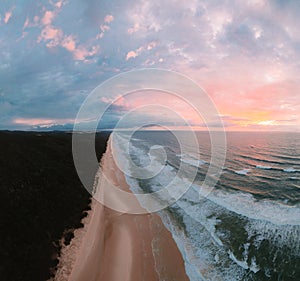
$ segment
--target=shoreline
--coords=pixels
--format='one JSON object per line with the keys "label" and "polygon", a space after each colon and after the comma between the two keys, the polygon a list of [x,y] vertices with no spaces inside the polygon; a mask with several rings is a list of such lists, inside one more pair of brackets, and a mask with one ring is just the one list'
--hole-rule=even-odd
{"label": "shoreline", "polygon": [[[70,251],[69,255],[73,255],[73,262],[67,262],[68,254],[62,257],[59,265],[60,271],[58,270],[54,280],[59,281],[69,280],[76,281],[92,280],[93,281],[113,281],[118,280],[131,281],[146,281],[173,280],[184,281],[189,280],[185,271],[183,258],[171,234],[164,225],[160,217],[156,214],[135,215],[117,212],[102,205],[93,198],[92,201],[92,208],[81,232],[77,231],[68,248],[74,247],[75,251]],[[126,191],[131,192],[127,183],[124,175],[118,168],[113,160],[111,148],[111,142],[109,138],[106,152],[103,155],[98,173],[98,189],[110,183],[103,177],[103,173],[108,176],[113,185]],[[73,268],[62,270],[63,265],[68,266]]]}

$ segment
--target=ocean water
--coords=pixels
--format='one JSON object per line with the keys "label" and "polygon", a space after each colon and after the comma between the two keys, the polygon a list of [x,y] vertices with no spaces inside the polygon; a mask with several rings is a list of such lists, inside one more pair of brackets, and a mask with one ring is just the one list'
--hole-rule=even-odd
{"label": "ocean water", "polygon": [[[118,157],[130,167],[129,157],[135,165],[147,170],[151,161],[164,168],[155,176],[147,179],[138,179],[127,175],[126,180],[134,193],[152,193],[166,186],[177,175],[181,163],[185,163],[186,177],[181,173],[182,181],[190,180],[189,173],[196,170],[196,176],[187,192],[175,203],[158,213],[166,227],[170,230],[184,259],[187,273],[191,281],[209,280],[300,280],[300,134],[275,132],[265,133],[227,132],[227,157],[218,182],[212,191],[205,198],[200,194],[206,194],[202,184],[209,166],[211,158],[210,138],[207,132],[196,132],[199,148],[190,147],[187,141],[184,155],[176,138],[172,133],[159,131],[140,131],[131,136],[129,154],[124,147],[130,136],[124,132],[114,133],[113,149],[119,150]],[[161,157],[161,150],[154,151],[159,146],[165,150],[165,157]],[[177,181],[178,189],[181,181]],[[185,132],[179,132],[184,136]]]}

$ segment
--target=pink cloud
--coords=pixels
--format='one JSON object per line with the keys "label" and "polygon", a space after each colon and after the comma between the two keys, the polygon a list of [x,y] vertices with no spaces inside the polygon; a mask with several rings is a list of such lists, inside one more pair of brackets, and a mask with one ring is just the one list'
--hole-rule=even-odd
{"label": "pink cloud", "polygon": [[101,24],[100,27],[101,32],[96,36],[96,39],[100,39],[104,37],[104,33],[110,30],[110,26],[108,24],[112,22],[114,19],[115,18],[111,15],[106,15],[104,19],[104,22],[107,24]]}
{"label": "pink cloud", "polygon": [[[53,27],[52,24],[53,20],[56,15],[56,12],[47,10],[44,14],[40,21],[41,23],[44,27],[42,30],[37,42],[46,41],[50,41],[51,42],[47,42],[46,47],[50,48],[54,47],[60,44],[62,39],[63,39],[63,32],[61,29]],[[35,24],[39,19],[40,18],[36,17],[35,16],[34,20]]]}
{"label": "pink cloud", "polygon": [[22,125],[34,126],[41,125],[47,125],[60,124],[71,123],[75,121],[72,119],[54,119],[36,118],[17,118],[13,120],[14,125],[15,124]]}
{"label": "pink cloud", "polygon": [[[44,14],[40,21],[41,23],[44,27],[41,32],[40,36],[39,36],[37,41],[39,44],[42,40],[47,42],[46,46],[49,48],[52,48],[62,44],[64,48],[71,48],[72,50],[72,43],[68,37],[64,40],[64,34],[62,30],[58,28],[53,27],[52,24],[53,20],[55,17],[57,13],[56,11],[51,11],[47,10]],[[39,19],[40,18],[36,17],[35,16],[34,20],[35,24]]]}
{"label": "pink cloud", "polygon": [[42,19],[41,20],[42,24],[46,26],[47,25],[51,25],[52,22],[55,16],[55,13],[52,11],[46,11]]}
{"label": "pink cloud", "polygon": [[143,46],[141,46],[134,51],[129,51],[126,56],[126,61],[127,61],[132,58],[134,58],[140,55],[143,51],[147,50],[149,51],[156,47],[157,45],[158,44],[154,41],[151,42]]}
{"label": "pink cloud", "polygon": [[5,16],[4,17],[4,23],[7,24],[12,16],[12,12],[10,11],[11,12],[6,12]]}
{"label": "pink cloud", "polygon": [[104,37],[104,33],[103,32],[99,33],[96,37],[96,39],[100,39]]}
{"label": "pink cloud", "polygon": [[167,113],[168,109],[163,109],[164,105],[183,119],[184,119],[191,124],[202,124],[203,120],[197,111],[187,103],[181,99],[171,94],[159,92],[160,91],[138,91],[125,96],[120,95],[112,99],[105,97],[100,100],[103,102],[112,105],[119,106],[128,110],[141,110],[150,115],[159,115],[163,112]]}
{"label": "pink cloud", "polygon": [[151,50],[157,46],[157,43],[154,41],[150,42],[147,46],[147,50]]}
{"label": "pink cloud", "polygon": [[62,1],[57,1],[59,2],[55,3],[55,5],[57,8],[61,8],[62,7],[64,3],[63,4],[63,0],[60,0]]}
{"label": "pink cloud", "polygon": [[132,34],[136,32],[140,29],[140,25],[137,23],[132,27],[130,28],[126,31],[130,34]]}
{"label": "pink cloud", "polygon": [[99,51],[99,47],[98,46],[94,46],[90,49],[87,48],[83,46],[79,46],[78,48],[73,51],[73,55],[75,60],[86,61],[87,57],[96,55]]}
{"label": "pink cloud", "polygon": [[83,45],[77,47],[76,40],[74,36],[73,35],[65,36],[62,30],[51,26],[46,26],[42,31],[40,36],[39,37],[37,42],[45,41],[47,42],[46,47],[51,48],[59,46],[63,48],[64,48],[71,53],[72,53],[74,59],[76,60],[88,62],[88,57],[93,56],[99,52],[99,46],[93,46],[89,48]]}
{"label": "pink cloud", "polygon": [[23,30],[29,26],[30,24],[29,18],[28,17],[24,23],[23,28]]}
{"label": "pink cloud", "polygon": [[[52,23],[60,8],[64,5],[64,1],[62,0],[55,3],[51,3],[57,8],[53,11],[47,10],[40,21],[43,26],[44,26],[39,37],[38,38],[37,42],[45,41],[48,48],[51,48],[59,46],[65,49],[70,52],[73,56],[74,60],[77,60],[87,62],[90,60],[87,58],[93,56],[99,52],[99,46],[87,46],[83,45],[77,46],[76,39],[74,35],[65,35],[62,29],[53,27]],[[104,32],[111,28],[107,25],[101,25],[100,28],[102,32],[100,37],[102,38]],[[113,20],[113,16],[107,15],[105,18],[105,22],[109,23]],[[29,22],[27,19],[24,25],[25,27],[29,26]],[[35,22],[39,19],[37,18]]]}
{"label": "pink cloud", "polygon": [[68,51],[73,52],[75,51],[76,47],[76,42],[72,35],[65,37],[61,44],[61,46],[68,50]]}
{"label": "pink cloud", "polygon": [[134,51],[131,51],[127,53],[126,57],[126,61],[127,61],[132,58],[134,58],[138,56],[138,53]]}
{"label": "pink cloud", "polygon": [[109,31],[110,29],[111,28],[107,25],[100,25],[100,28],[102,32]]}
{"label": "pink cloud", "polygon": [[33,21],[29,21],[31,20],[27,17],[23,25],[22,29],[25,30],[27,28],[35,27],[39,26],[40,22],[40,18],[38,16],[34,16]]}
{"label": "pink cloud", "polygon": [[105,23],[109,23],[113,21],[114,19],[115,18],[111,15],[106,15],[104,19],[104,20]]}
{"label": "pink cloud", "polygon": [[57,29],[51,26],[46,26],[42,31],[38,39],[38,43],[42,41],[43,39],[44,41],[51,40],[52,42],[52,44],[50,44],[52,47],[58,45],[63,36],[63,32],[61,29]]}

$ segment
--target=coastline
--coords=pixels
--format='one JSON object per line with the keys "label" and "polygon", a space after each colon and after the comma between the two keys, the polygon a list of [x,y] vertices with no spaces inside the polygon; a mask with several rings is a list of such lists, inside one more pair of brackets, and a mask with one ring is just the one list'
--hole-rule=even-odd
{"label": "coastline", "polygon": [[[175,280],[182,281],[189,280],[185,271],[183,259],[171,234],[163,224],[160,217],[156,214],[135,215],[117,212],[106,207],[101,204],[92,198],[92,209],[89,213],[88,217],[84,222],[84,228],[75,232],[75,237],[67,248],[74,249],[69,251],[63,250],[63,252],[54,281],[60,281],[68,280],[77,281],[89,280],[94,281],[116,281],[114,280],[135,281]],[[124,174],[119,170],[114,161],[112,155],[110,138],[109,139],[106,152],[103,155],[100,168],[98,172],[98,188],[111,184],[128,192],[131,192],[125,178]],[[110,184],[103,175],[103,173],[110,178]]]}

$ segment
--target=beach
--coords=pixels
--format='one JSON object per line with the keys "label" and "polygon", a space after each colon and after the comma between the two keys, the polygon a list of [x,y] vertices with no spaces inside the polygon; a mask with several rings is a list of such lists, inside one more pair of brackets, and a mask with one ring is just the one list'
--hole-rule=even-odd
{"label": "beach", "polygon": [[[133,215],[112,210],[93,199],[90,212],[84,228],[81,230],[81,234],[76,235],[69,246],[65,247],[76,249],[68,254],[68,250],[63,249],[62,257],[58,266],[59,269],[54,280],[59,281],[67,280],[78,281],[90,280],[93,281],[114,281],[118,280],[131,281],[146,281],[165,280],[182,281],[189,280],[186,274],[183,259],[171,234],[165,227],[157,214]],[[123,174],[116,165],[112,156],[110,139],[106,151],[102,158],[101,165],[98,175],[98,190],[110,184],[127,192],[131,192]],[[67,262],[71,258],[73,262]],[[102,177],[104,173],[107,177]]]}
{"label": "beach", "polygon": [[[228,133],[227,163],[218,184],[206,198],[200,198],[201,188],[199,180],[205,176],[210,158],[208,136],[205,132],[197,132],[202,153],[200,157],[194,152],[182,155],[173,140],[171,135],[165,132],[139,132],[131,140],[131,154],[127,156],[124,146],[127,140],[121,137],[114,143],[113,150],[126,166],[130,157],[142,165],[149,162],[149,150],[156,143],[165,148],[168,154],[168,162],[158,176],[144,180],[133,179],[119,170],[114,160],[110,142],[105,146],[110,133],[97,134],[95,147],[101,166],[96,165],[93,179],[96,198],[103,196],[104,202],[108,202],[107,194],[99,192],[112,187],[128,192],[155,192],[175,177],[182,160],[191,164],[185,168],[187,173],[199,165],[197,181],[175,204],[154,214],[132,215],[126,212],[126,204],[117,196],[113,198],[123,212],[111,210],[91,197],[78,178],[73,163],[71,140],[73,134],[65,132],[0,132],[1,152],[1,193],[0,266],[0,279],[5,281],[78,280],[198,280],[276,280],[281,277],[285,280],[299,280],[300,250],[299,204],[300,162],[297,156],[299,144],[299,134],[271,133],[257,135],[253,133]],[[130,206],[143,208],[143,202],[136,200]],[[153,158],[153,164],[160,166],[159,158]],[[288,142],[298,144],[291,147]],[[268,156],[261,153],[267,150]]]}

